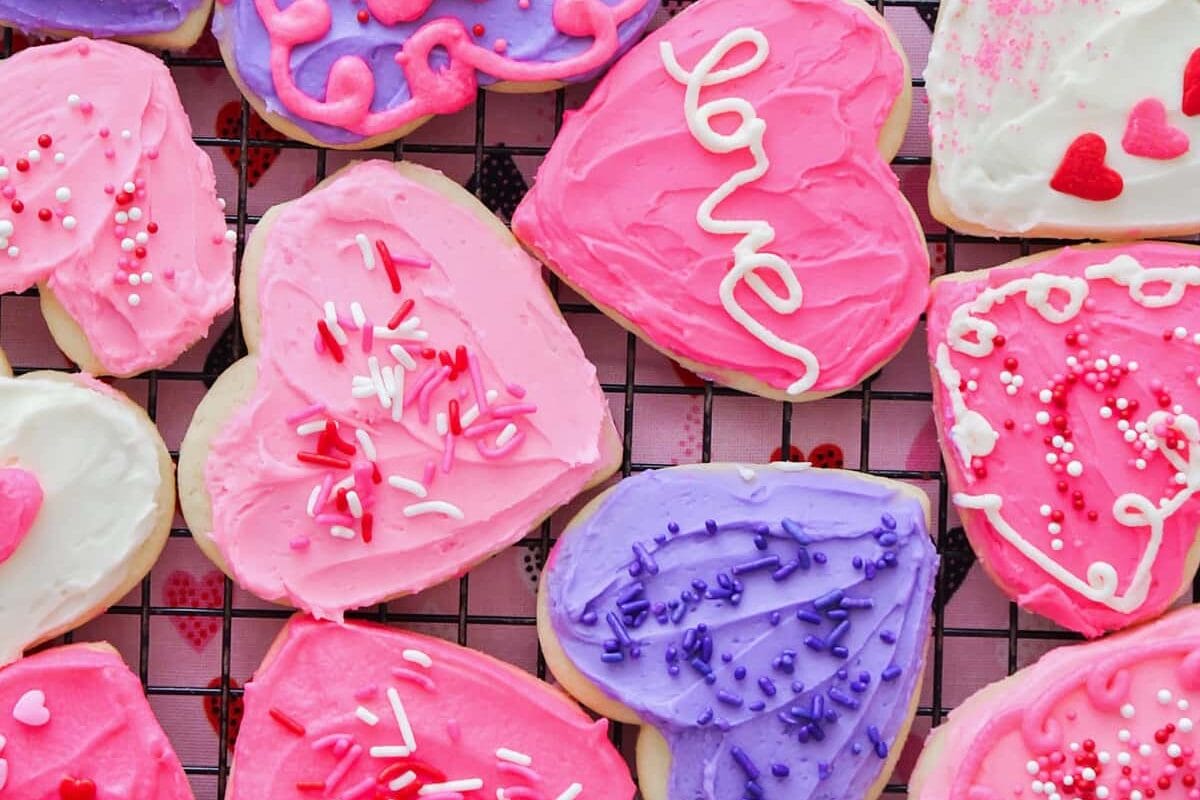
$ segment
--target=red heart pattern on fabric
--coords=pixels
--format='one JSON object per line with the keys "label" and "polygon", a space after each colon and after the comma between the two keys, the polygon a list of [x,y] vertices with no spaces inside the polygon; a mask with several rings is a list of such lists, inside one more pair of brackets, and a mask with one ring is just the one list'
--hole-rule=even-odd
{"label": "red heart pattern on fabric", "polygon": [[1102,202],[1115,199],[1123,193],[1124,183],[1122,176],[1106,164],[1107,145],[1102,137],[1094,133],[1085,133],[1076,138],[1069,146],[1057,170],[1051,180],[1051,187],[1059,192],[1095,202]]}
{"label": "red heart pattern on fabric", "polygon": [[[247,155],[246,181],[249,187],[254,188],[282,153],[279,147],[250,146]],[[240,139],[242,106],[241,101],[229,101],[219,109],[215,123],[216,135],[223,138]],[[268,125],[252,108],[249,112],[247,135],[248,140],[285,140],[283,136]],[[241,147],[234,145],[222,146],[222,151],[230,165],[235,171],[239,170]]]}
{"label": "red heart pattern on fabric", "polygon": [[1131,111],[1122,143],[1123,150],[1132,155],[1158,160],[1172,160],[1186,153],[1190,147],[1190,139],[1184,131],[1169,123],[1165,105],[1157,99],[1151,98],[1138,102]]}
{"label": "red heart pattern on fabric", "polygon": [[[227,722],[226,733],[227,751],[233,752],[237,740],[245,710],[245,704],[244,697],[230,695],[227,705]],[[220,697],[216,695],[208,695],[203,698],[203,704],[205,716],[214,734],[219,736],[220,728]],[[206,688],[213,689],[220,689],[222,680],[218,677],[209,681]],[[230,678],[229,683],[231,691],[242,688],[236,679]]]}
{"label": "red heart pattern on fabric", "polygon": [[[185,570],[176,570],[168,576],[162,591],[163,601],[168,606],[182,608],[204,608],[213,609],[222,607],[224,593],[224,576],[219,570],[213,570],[199,577]],[[171,623],[184,639],[198,652],[202,652],[220,630],[221,620],[207,617],[177,617],[171,617]]]}

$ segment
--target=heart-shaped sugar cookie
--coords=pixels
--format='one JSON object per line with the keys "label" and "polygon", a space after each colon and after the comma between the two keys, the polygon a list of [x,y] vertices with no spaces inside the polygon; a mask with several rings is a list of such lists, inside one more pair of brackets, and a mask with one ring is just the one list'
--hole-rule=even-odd
{"label": "heart-shaped sugar cookie", "polygon": [[597,498],[571,522],[548,559],[539,595],[539,631],[550,669],[567,690],[600,713],[643,725],[637,746],[640,787],[647,800],[739,798],[874,798],[879,794],[902,750],[922,676],[937,558],[927,532],[928,499],[910,487],[849,472],[808,469],[806,464],[778,463],[767,466],[715,465],[679,467],[637,474]]}
{"label": "heart-shaped sugar cookie", "polygon": [[1196,567],[1200,504],[1192,497],[1200,487],[1200,375],[1195,366],[1200,344],[1200,250],[1170,243],[1113,247],[1082,247],[1051,252],[995,269],[944,278],[936,282],[928,323],[930,357],[934,364],[935,404],[951,489],[969,537],[984,566],[1017,602],[1089,637],[1157,616],[1189,585]]}
{"label": "heart-shaped sugar cookie", "polygon": [[910,103],[907,67],[882,19],[861,3],[814,0],[702,0],[683,11],[627,54],[604,78],[583,108],[569,117],[539,171],[537,181],[513,217],[514,233],[560,275],[612,317],[690,370],[738,388],[778,399],[807,400],[851,388],[896,353],[910,333],[927,300],[928,255],[919,226],[887,163],[902,139]]}
{"label": "heart-shaped sugar cookie", "polygon": [[297,616],[287,625],[245,691],[246,708],[237,743],[228,800],[254,800],[292,794],[298,786],[323,787],[329,796],[408,798],[519,798],[632,800],[635,790],[622,758],[607,738],[607,720],[593,721],[561,693],[516,668],[485,655],[440,640],[389,628],[361,624],[335,625]]}
{"label": "heart-shaped sugar cookie", "polygon": [[84,376],[34,372],[13,379],[0,353],[0,541],[0,665],[20,657],[23,650],[88,620],[116,601],[149,570],[166,541],[174,509],[174,489],[170,457],[154,425],[141,408],[105,385]]}
{"label": "heart-shaped sugar cookie", "polygon": [[200,543],[245,588],[265,598],[291,603],[318,616],[339,619],[344,611],[425,588],[455,576],[521,537],[557,507],[616,469],[620,447],[596,374],[548,294],[539,267],[480,204],[438,172],[374,160],[349,167],[297,201],[273,209],[256,229],[243,269],[244,325],[250,356],[226,372],[201,405],[181,449],[182,508]]}
{"label": "heart-shaped sugar cookie", "polygon": [[7,123],[0,132],[0,293],[40,287],[43,312],[59,347],[88,373],[126,376],[172,363],[187,347],[205,335],[214,318],[233,304],[233,232],[227,231],[210,158],[191,141],[191,128],[168,69],[158,58],[125,44],[79,39],[27,49],[0,63],[5,91],[0,108]]}
{"label": "heart-shaped sugar cookie", "polygon": [[1190,798],[1200,776],[1195,719],[1200,703],[1200,609],[1192,607],[1174,612],[1157,622],[1103,640],[1054,650],[1007,679],[982,689],[956,708],[947,722],[932,732],[908,786],[912,800],[996,800],[1020,796],[1071,797],[1089,800],[1112,798]]}
{"label": "heart-shaped sugar cookie", "polygon": [[6,798],[34,798],[50,800],[192,800],[192,792],[182,767],[148,705],[141,684],[114,649],[105,644],[80,644],[49,649],[0,670],[0,727],[4,758],[0,760],[0,790]]}

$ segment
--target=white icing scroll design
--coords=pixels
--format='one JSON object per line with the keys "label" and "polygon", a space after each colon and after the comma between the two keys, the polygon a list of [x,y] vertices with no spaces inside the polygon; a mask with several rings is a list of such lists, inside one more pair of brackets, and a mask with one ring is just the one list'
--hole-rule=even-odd
{"label": "white icing scroll design", "polygon": [[[1087,268],[1084,274],[1090,279],[1106,278],[1128,288],[1131,299],[1144,307],[1153,309],[1168,307],[1178,303],[1189,286],[1200,286],[1200,267],[1187,265],[1183,266],[1144,268],[1135,258],[1123,253],[1106,264],[1093,265]],[[1146,295],[1145,286],[1162,284],[1167,289],[1163,293]]]}
{"label": "white icing scroll design", "polygon": [[[1040,273],[982,291],[974,300],[954,308],[947,329],[947,342],[939,345],[935,360],[938,377],[949,397],[953,420],[949,435],[965,467],[970,469],[972,457],[990,455],[999,436],[984,415],[968,407],[961,385],[961,375],[951,362],[950,349],[977,358],[988,356],[994,350],[993,338],[1000,332],[994,323],[981,317],[997,305],[1023,292],[1026,304],[1051,323],[1062,324],[1076,317],[1089,293],[1088,281],[1106,279],[1128,288],[1132,300],[1147,308],[1160,308],[1178,304],[1188,286],[1200,286],[1200,266],[1145,268],[1131,256],[1121,255],[1107,263],[1087,267],[1084,278]],[[972,495],[961,491],[952,497],[957,507],[982,511],[998,534],[1053,578],[1088,599],[1122,613],[1131,613],[1145,602],[1151,584],[1152,570],[1161,546],[1165,522],[1200,489],[1200,423],[1190,415],[1157,410],[1147,416],[1146,425],[1159,444],[1157,451],[1187,480],[1175,495],[1157,503],[1137,492],[1122,493],[1114,502],[1112,513],[1118,523],[1131,528],[1148,527],[1151,533],[1124,594],[1117,594],[1120,578],[1114,565],[1100,560],[1089,565],[1084,581],[1012,527],[1002,514],[1002,498],[995,494]],[[1166,434],[1172,431],[1187,442],[1186,455],[1165,446]],[[1054,289],[1067,293],[1065,305],[1055,306],[1049,300]],[[1164,293],[1147,295],[1143,288],[1155,284],[1166,285]]]}
{"label": "white icing scroll design", "polygon": [[[702,202],[697,211],[697,223],[704,231],[719,235],[740,235],[744,237],[733,247],[734,265],[722,280],[718,291],[725,311],[748,332],[770,348],[803,364],[804,374],[787,388],[787,394],[798,395],[812,388],[819,376],[819,363],[813,351],[779,336],[746,310],[735,297],[735,289],[742,280],[772,311],[786,316],[800,309],[804,293],[792,267],[776,253],[760,252],[776,238],[774,229],[766,220],[725,220],[713,218],[717,207],[740,188],[758,180],[766,174],[770,165],[763,143],[767,125],[749,101],[735,96],[699,103],[702,87],[720,85],[754,72],[765,62],[770,48],[763,32],[746,27],[732,30],[717,42],[689,72],[678,63],[671,42],[660,43],[660,54],[668,74],[685,87],[684,115],[693,138],[709,152],[720,155],[749,149],[755,164],[732,175]],[[723,69],[716,68],[731,51],[742,45],[753,45],[754,53],[742,62]],[[713,128],[711,120],[721,115],[735,115],[740,119],[735,130],[724,135]],[[781,295],[755,274],[761,269],[771,270],[782,282],[785,292]]]}

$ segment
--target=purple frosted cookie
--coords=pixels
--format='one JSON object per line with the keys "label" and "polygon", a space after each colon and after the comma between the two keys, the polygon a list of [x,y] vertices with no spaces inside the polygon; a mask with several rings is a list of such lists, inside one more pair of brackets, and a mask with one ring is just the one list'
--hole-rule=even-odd
{"label": "purple frosted cookie", "polygon": [[812,470],[796,463],[749,467],[725,464],[669,468],[630,477],[595,500],[571,523],[549,558],[539,595],[539,631],[550,669],[567,690],[600,713],[643,726],[638,742],[638,773],[645,800],[725,800],[729,798],[876,798],[886,782],[911,724],[922,676],[938,559],[927,531],[928,504],[924,494],[907,485],[844,471]]}
{"label": "purple frosted cookie", "polygon": [[228,68],[250,101],[269,123],[292,138],[335,147],[368,148],[406,135],[433,115],[455,113],[473,102],[478,85],[508,91],[541,91],[592,78],[636,40],[658,7],[658,0],[367,0],[355,3],[325,0],[219,0],[213,26]]}
{"label": "purple frosted cookie", "polygon": [[117,39],[156,48],[173,49],[186,49],[196,42],[204,28],[214,0],[58,0],[0,0],[0,23],[34,35],[61,38],[79,35]]}

